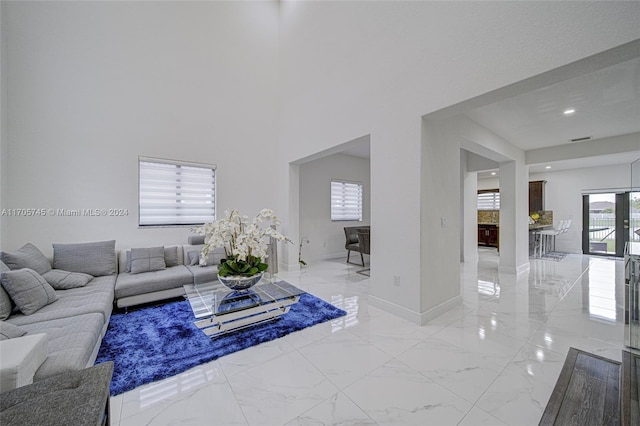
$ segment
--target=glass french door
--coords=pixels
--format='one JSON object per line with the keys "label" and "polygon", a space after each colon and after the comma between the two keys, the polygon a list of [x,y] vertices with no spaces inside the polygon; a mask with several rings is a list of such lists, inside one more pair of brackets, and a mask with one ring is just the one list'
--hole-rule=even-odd
{"label": "glass french door", "polygon": [[630,199],[634,193],[628,192],[583,194],[583,254],[623,257],[625,242],[630,241]]}

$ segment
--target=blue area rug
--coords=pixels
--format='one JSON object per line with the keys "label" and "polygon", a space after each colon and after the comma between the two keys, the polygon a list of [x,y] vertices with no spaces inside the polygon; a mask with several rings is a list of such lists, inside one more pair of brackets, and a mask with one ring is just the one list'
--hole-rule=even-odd
{"label": "blue area rug", "polygon": [[304,293],[297,304],[292,305],[289,312],[278,319],[211,339],[194,325],[195,318],[187,301],[178,301],[129,311],[129,313],[114,313],[111,317],[107,332],[102,343],[95,363],[114,361],[114,369],[111,387],[112,396],[131,390],[139,386],[166,378],[183,372],[191,368],[237,351],[284,336],[290,333],[343,316],[346,312],[308,293]]}

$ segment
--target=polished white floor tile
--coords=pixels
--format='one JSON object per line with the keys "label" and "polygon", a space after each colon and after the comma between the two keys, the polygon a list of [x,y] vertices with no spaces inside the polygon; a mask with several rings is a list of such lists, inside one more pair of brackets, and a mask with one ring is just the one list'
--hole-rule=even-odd
{"label": "polished white floor tile", "polygon": [[460,265],[462,304],[420,327],[369,304],[369,278],[356,273],[361,267],[345,264],[344,259],[315,262],[300,271],[279,273],[280,277],[346,311],[347,316],[294,333],[283,338],[233,354],[165,380],[141,387],[111,399],[112,425],[222,424],[227,425],[409,425],[518,425],[537,424],[549,398],[570,346],[620,361],[623,344],[624,268],[620,261],[571,254],[558,262],[531,258],[531,271],[518,277],[498,272],[499,258],[495,249],[479,249],[479,263]]}
{"label": "polished white floor tile", "polygon": [[384,425],[432,425],[457,424],[471,408],[472,404],[415,371],[397,360],[393,360],[368,375],[343,391],[343,392],[379,424]]}
{"label": "polished white floor tile", "polygon": [[325,375],[333,383],[339,388],[342,389],[389,361],[392,357],[359,337],[348,332],[346,333],[337,333],[319,342],[301,348],[300,353]]}
{"label": "polished white floor tile", "polygon": [[481,409],[475,406],[467,413],[467,414],[457,426],[509,426],[508,424],[501,421],[495,417]]}
{"label": "polished white floor tile", "polygon": [[285,424],[324,401],[338,391],[337,387],[324,375],[298,352],[294,351],[230,377],[229,382],[240,406],[249,423],[253,425],[268,424]]}
{"label": "polished white floor tile", "polygon": [[344,394],[344,393],[340,392],[288,423],[287,426],[292,426],[296,425],[305,426],[330,425],[360,426],[377,424],[367,415],[352,401]]}
{"label": "polished white floor tile", "polygon": [[224,356],[218,359],[218,363],[227,377],[229,377],[280,356],[295,349],[286,339],[277,339],[272,341],[263,343],[253,347]]}
{"label": "polished white floor tile", "polygon": [[196,425],[209,424],[213,412],[217,417],[222,424],[237,425],[243,425],[247,424],[239,405],[229,385],[224,376],[219,374],[220,370],[214,362],[201,367],[197,367],[179,375],[157,382],[142,386],[123,395],[122,414],[120,424],[124,426],[135,425],[171,425],[175,424]]}
{"label": "polished white floor tile", "polygon": [[499,375],[502,370],[503,366],[475,353],[435,338],[430,338],[407,351],[398,357],[400,361],[447,389],[462,397],[473,404]]}
{"label": "polished white floor tile", "polygon": [[515,370],[505,369],[486,391],[475,405],[508,425],[537,425],[543,413],[554,387],[535,379],[527,374]]}

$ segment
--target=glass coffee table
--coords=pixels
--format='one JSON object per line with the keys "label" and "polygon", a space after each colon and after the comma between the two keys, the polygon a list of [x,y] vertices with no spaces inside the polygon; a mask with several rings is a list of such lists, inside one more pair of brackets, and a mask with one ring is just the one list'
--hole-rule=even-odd
{"label": "glass coffee table", "polygon": [[217,280],[212,282],[197,284],[188,284],[183,286],[196,320],[194,324],[210,337],[216,337],[225,333],[274,319],[288,312],[291,306],[299,301],[300,296],[304,291],[284,281],[267,282],[263,281],[257,284],[247,291],[232,291]]}

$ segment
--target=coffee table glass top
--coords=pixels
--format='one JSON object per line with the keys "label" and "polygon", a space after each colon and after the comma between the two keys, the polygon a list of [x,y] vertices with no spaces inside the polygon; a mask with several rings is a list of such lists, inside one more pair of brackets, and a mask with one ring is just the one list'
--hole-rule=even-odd
{"label": "coffee table glass top", "polygon": [[237,291],[231,290],[216,280],[216,281],[199,284],[188,284],[183,286],[196,319],[212,317],[240,311],[259,306],[263,306],[287,299],[292,299],[306,292],[284,281],[267,282],[264,280],[254,286],[250,289],[245,291]]}

